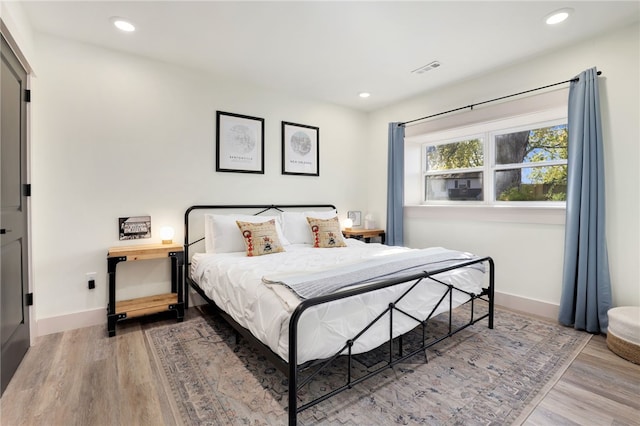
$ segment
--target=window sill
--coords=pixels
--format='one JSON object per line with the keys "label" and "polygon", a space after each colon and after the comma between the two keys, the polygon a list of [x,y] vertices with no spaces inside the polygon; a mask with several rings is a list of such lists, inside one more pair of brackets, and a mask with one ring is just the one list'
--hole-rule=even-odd
{"label": "window sill", "polygon": [[566,209],[564,206],[517,206],[513,205],[497,206],[477,205],[473,206],[465,205],[404,205],[405,216],[411,218],[425,218],[439,220],[455,220],[535,224],[565,225]]}

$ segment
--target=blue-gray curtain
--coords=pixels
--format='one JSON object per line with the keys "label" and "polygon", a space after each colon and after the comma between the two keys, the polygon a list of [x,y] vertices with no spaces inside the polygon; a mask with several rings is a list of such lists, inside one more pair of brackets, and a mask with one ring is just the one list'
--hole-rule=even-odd
{"label": "blue-gray curtain", "polygon": [[404,135],[405,127],[400,123],[389,123],[388,156],[388,178],[386,244],[403,246],[403,222],[404,168]]}
{"label": "blue-gray curtain", "polygon": [[603,146],[597,71],[593,68],[580,73],[578,81],[571,82],[568,106],[568,179],[563,282],[559,315],[559,323],[592,333],[606,333],[608,322],[607,312],[611,306],[611,288],[605,232],[605,210]]}

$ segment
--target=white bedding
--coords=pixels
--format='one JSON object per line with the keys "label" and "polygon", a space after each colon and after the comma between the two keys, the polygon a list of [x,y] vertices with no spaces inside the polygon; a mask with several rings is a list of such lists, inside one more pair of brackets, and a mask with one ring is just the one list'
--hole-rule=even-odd
{"label": "white bedding", "polygon": [[[299,274],[303,272],[318,273],[338,266],[353,265],[364,260],[381,259],[414,250],[406,248],[364,243],[353,239],[346,239],[348,248],[314,248],[306,244],[293,244],[286,246],[286,252],[256,257],[247,257],[244,252],[212,254],[198,253],[192,257],[190,272],[192,278],[216,304],[286,361],[288,357],[288,338],[289,316],[300,301],[290,290],[279,284],[264,284],[263,277],[280,277]],[[402,284],[393,287],[311,308],[301,316],[298,329],[298,363],[330,357],[343,347],[346,341],[363,328],[386,308],[395,295],[399,295],[411,284]],[[421,292],[412,291],[411,296],[402,300],[398,306],[424,319],[447,288],[439,284],[430,283],[426,286],[420,283]],[[438,277],[442,280],[468,292],[480,294],[483,282],[483,271],[465,267]],[[388,320],[379,322],[358,339],[352,349],[353,353],[367,352],[389,339]],[[393,320],[396,324],[395,336],[415,328],[416,322],[396,313]],[[464,303],[470,298],[462,292],[454,291],[453,298],[454,306]],[[437,254],[447,250],[442,248],[432,248],[423,250],[427,253]],[[434,315],[447,310],[444,302]]]}

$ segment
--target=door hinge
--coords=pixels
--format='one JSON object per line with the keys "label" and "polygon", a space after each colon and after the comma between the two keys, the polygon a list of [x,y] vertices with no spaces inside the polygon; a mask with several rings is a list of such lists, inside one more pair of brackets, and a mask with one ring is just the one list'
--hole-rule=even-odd
{"label": "door hinge", "polygon": [[25,102],[30,103],[31,101],[31,90],[29,89],[25,89]]}
{"label": "door hinge", "polygon": [[23,184],[23,196],[30,197],[31,195],[31,184]]}
{"label": "door hinge", "polygon": [[33,293],[27,293],[25,296],[26,300],[25,301],[27,306],[32,306],[34,298]]}

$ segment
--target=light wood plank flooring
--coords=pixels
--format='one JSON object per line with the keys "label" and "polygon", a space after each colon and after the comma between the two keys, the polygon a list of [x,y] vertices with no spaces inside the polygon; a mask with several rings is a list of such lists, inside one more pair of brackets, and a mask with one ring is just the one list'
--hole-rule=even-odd
{"label": "light wood plank flooring", "polygon": [[[169,314],[118,323],[116,337],[107,338],[106,325],[91,327],[40,337],[29,351],[0,401],[0,424],[4,426],[25,425],[80,425],[84,426],[121,425],[146,425],[181,424],[180,419],[174,419],[169,408],[169,401],[158,382],[160,375],[153,371],[143,333],[144,329],[176,321]],[[624,360],[608,350],[604,336],[593,336],[589,343],[525,422],[528,426],[551,425],[640,425],[640,366]],[[199,314],[198,309],[188,309],[187,318]]]}

